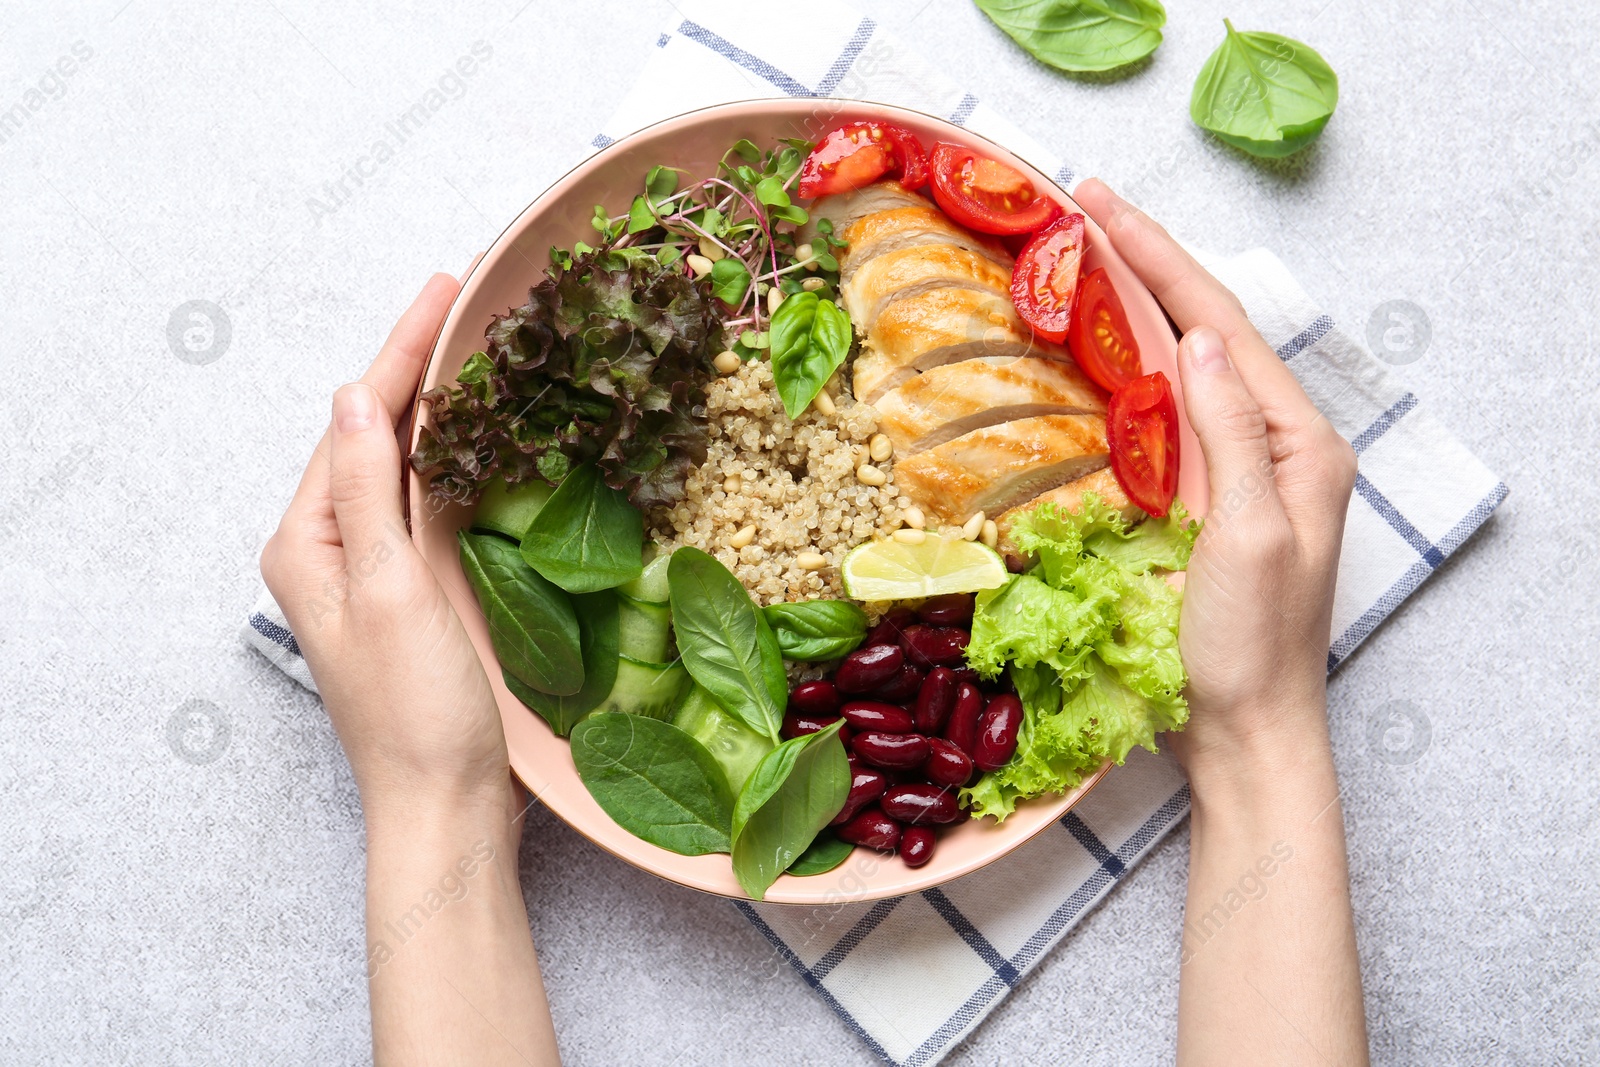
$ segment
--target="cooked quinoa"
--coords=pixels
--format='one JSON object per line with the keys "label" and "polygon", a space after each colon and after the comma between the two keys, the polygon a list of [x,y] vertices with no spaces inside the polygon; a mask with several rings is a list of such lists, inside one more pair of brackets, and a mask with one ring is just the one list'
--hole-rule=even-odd
{"label": "cooked quinoa", "polygon": [[[775,389],[770,363],[763,357],[709,383],[707,407],[710,437],[707,461],[687,477],[685,500],[650,514],[651,537],[666,546],[692,545],[717,556],[762,604],[843,595],[837,569],[846,551],[868,540],[888,536],[901,525],[903,510],[912,503],[895,490],[891,460],[873,462],[867,444],[877,430],[877,412],[840,389],[835,393],[835,414],[823,416],[814,405],[791,422]],[[888,476],[881,487],[862,483],[857,471],[867,463]],[[819,553],[826,564],[817,570],[805,570],[798,561],[804,553]],[[753,540],[735,549],[739,530],[755,526]]]}

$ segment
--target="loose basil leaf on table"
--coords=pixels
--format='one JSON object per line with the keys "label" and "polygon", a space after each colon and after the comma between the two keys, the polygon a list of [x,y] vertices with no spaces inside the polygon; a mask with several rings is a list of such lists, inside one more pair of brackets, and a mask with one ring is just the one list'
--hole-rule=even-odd
{"label": "loose basil leaf on table", "polygon": [[1225,18],[1226,36],[1202,68],[1192,91],[1190,110],[1193,121],[1222,140],[1258,157],[1279,158],[1298,151],[1319,136],[1339,101],[1337,76],[1319,54],[1303,43],[1274,33],[1236,31]]}
{"label": "loose basil leaf on table", "polygon": [[1117,69],[1150,55],[1163,40],[1161,30],[1167,15],[1159,0],[977,0],[977,6],[1001,29],[1026,50],[1046,64],[1072,72],[1096,72]]}
{"label": "loose basil leaf on table", "polygon": [[499,536],[460,531],[458,537],[462,565],[489,625],[492,644],[502,667],[529,685],[552,695],[577,694],[584,680],[579,627],[570,597],[526,564],[515,544]]}
{"label": "loose basil leaf on table", "polygon": [[787,679],[776,637],[742,584],[717,559],[694,547],[683,547],[674,552],[667,567],[671,616],[680,656],[691,677],[713,696],[719,706],[776,743],[787,701]]}
{"label": "loose basil leaf on table", "polygon": [[848,760],[838,735],[843,719],[820,731],[785,741],[762,759],[738,796],[732,816],[732,860],[735,876],[750,897],[760,901],[771,884],[801,856],[847,801],[851,776]]}
{"label": "loose basil leaf on table", "polygon": [[590,712],[600,705],[610,693],[617,677],[619,658],[620,612],[617,594],[609,589],[593,593],[573,595],[572,599],[580,634],[580,645],[584,674],[582,686],[575,694],[561,696],[543,693],[522,682],[508,671],[502,671],[507,687],[518,700],[541,716],[558,736],[565,736]]}
{"label": "loose basil leaf on table", "polygon": [[521,544],[523,559],[543,576],[570,593],[585,593],[613,587],[637,577],[642,571],[643,524],[641,512],[629,503],[625,494],[607,485],[597,465],[587,464],[572,469],[539,512],[537,522],[524,533]]}
{"label": "loose basil leaf on table", "polygon": [[789,417],[797,419],[848,355],[852,338],[851,322],[847,313],[837,305],[810,292],[801,292],[786,298],[772,315],[769,331],[771,360],[775,384]]}
{"label": "loose basil leaf on table", "polygon": [[849,601],[816,599],[807,601],[769,605],[763,609],[763,614],[773,630],[784,657],[789,660],[817,662],[839,658],[853,650],[864,638],[867,631],[867,616],[863,609]]}
{"label": "loose basil leaf on table", "polygon": [[571,752],[579,774],[593,798],[619,825],[641,839],[685,856],[729,851],[733,797],[720,768],[701,744],[669,723],[625,713],[596,714],[577,725],[571,733]]}
{"label": "loose basil leaf on table", "polygon": [[835,868],[845,861],[855,847],[830,833],[823,833],[791,864],[786,873],[798,876],[810,876],[824,873]]}

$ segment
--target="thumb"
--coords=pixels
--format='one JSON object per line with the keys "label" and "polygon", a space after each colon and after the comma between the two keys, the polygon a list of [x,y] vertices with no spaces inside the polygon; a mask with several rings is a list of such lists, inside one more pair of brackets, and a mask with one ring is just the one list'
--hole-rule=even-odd
{"label": "thumb", "polygon": [[[357,568],[363,560],[370,562],[397,536],[404,538],[400,485],[400,458],[396,436],[378,392],[371,386],[360,382],[342,386],[334,395],[331,440],[329,490],[345,556],[346,568]],[[393,552],[397,546],[390,544],[387,552]]]}
{"label": "thumb", "polygon": [[1273,467],[1263,410],[1236,371],[1221,333],[1210,326],[1197,326],[1185,334],[1179,346],[1179,367],[1186,413],[1198,439],[1207,464],[1213,512],[1230,512],[1270,495],[1248,491],[1269,480]]}

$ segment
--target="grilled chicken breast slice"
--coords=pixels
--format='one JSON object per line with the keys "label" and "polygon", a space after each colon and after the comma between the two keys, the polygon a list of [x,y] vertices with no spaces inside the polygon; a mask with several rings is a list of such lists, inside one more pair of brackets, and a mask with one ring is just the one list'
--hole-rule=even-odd
{"label": "grilled chicken breast slice", "polygon": [[873,258],[919,245],[952,245],[984,256],[1009,272],[1014,260],[995,239],[972,233],[957,225],[935,206],[926,205],[880,210],[867,214],[835,233],[849,245],[839,258],[841,283],[848,284],[857,268]]}
{"label": "grilled chicken breast slice", "polygon": [[967,289],[1009,298],[1010,270],[979,253],[950,244],[923,244],[880,253],[860,264],[849,280],[841,285],[841,296],[853,322],[868,324],[869,330],[886,306],[892,301],[939,289]]}
{"label": "grilled chicken breast slice", "polygon": [[1029,357],[1011,359],[979,358],[932,368],[888,391],[875,403],[880,427],[902,456],[926,450],[980,428],[1014,420],[1052,414],[1106,414],[1107,395],[1084,375],[1075,363]]}
{"label": "grilled chicken breast slice", "polygon": [[804,243],[814,243],[818,237],[817,222],[824,217],[831,222],[834,235],[843,239],[843,234],[858,220],[872,213],[909,207],[932,208],[931,202],[919,193],[908,192],[895,181],[883,181],[859,189],[818,198],[808,208],[808,221],[799,228],[797,238]]}
{"label": "grilled chicken breast slice", "polygon": [[941,445],[897,460],[893,470],[896,485],[922,507],[948,523],[963,522],[978,510],[997,515],[1052,489],[1074,481],[1107,465],[1107,448],[1104,417],[1096,415],[1046,415],[978,429]]}
{"label": "grilled chicken breast slice", "polygon": [[1131,524],[1141,521],[1147,517],[1143,511],[1129,500],[1110,468],[1106,467],[1093,473],[1028,500],[1008,510],[996,518],[1000,541],[1000,551],[1009,557],[1021,557],[1015,545],[1010,539],[1012,523],[1018,515],[1045,503],[1054,503],[1065,511],[1076,514],[1081,508],[1083,493],[1095,492],[1106,505],[1120,512],[1124,520]]}

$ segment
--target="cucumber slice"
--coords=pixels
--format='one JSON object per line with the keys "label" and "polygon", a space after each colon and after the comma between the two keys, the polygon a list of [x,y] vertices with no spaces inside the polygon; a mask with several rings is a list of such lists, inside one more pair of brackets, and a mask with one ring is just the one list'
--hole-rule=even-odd
{"label": "cucumber slice", "polygon": [[670,719],[688,680],[688,674],[681,662],[667,663],[644,662],[622,655],[618,663],[616,680],[610,693],[593,713],[631,713],[665,721]]}
{"label": "cucumber slice", "polygon": [[486,483],[472,520],[472,526],[495,531],[520,540],[554,491],[553,487],[538,479],[510,487],[499,476]]}
{"label": "cucumber slice", "polygon": [[616,588],[618,592],[635,600],[653,604],[666,604],[669,600],[667,567],[670,559],[670,553],[651,555],[651,546],[646,546],[646,559],[644,568],[640,576]]}
{"label": "cucumber slice", "polygon": [[643,602],[619,593],[617,598],[620,606],[618,647],[621,655],[645,662],[663,662],[666,658],[670,612],[668,605]]}
{"label": "cucumber slice", "polygon": [[707,690],[696,684],[692,684],[678,706],[671,721],[677,727],[701,742],[723,769],[733,791],[737,795],[761,759],[775,748],[771,740],[757,733],[721,708]]}

